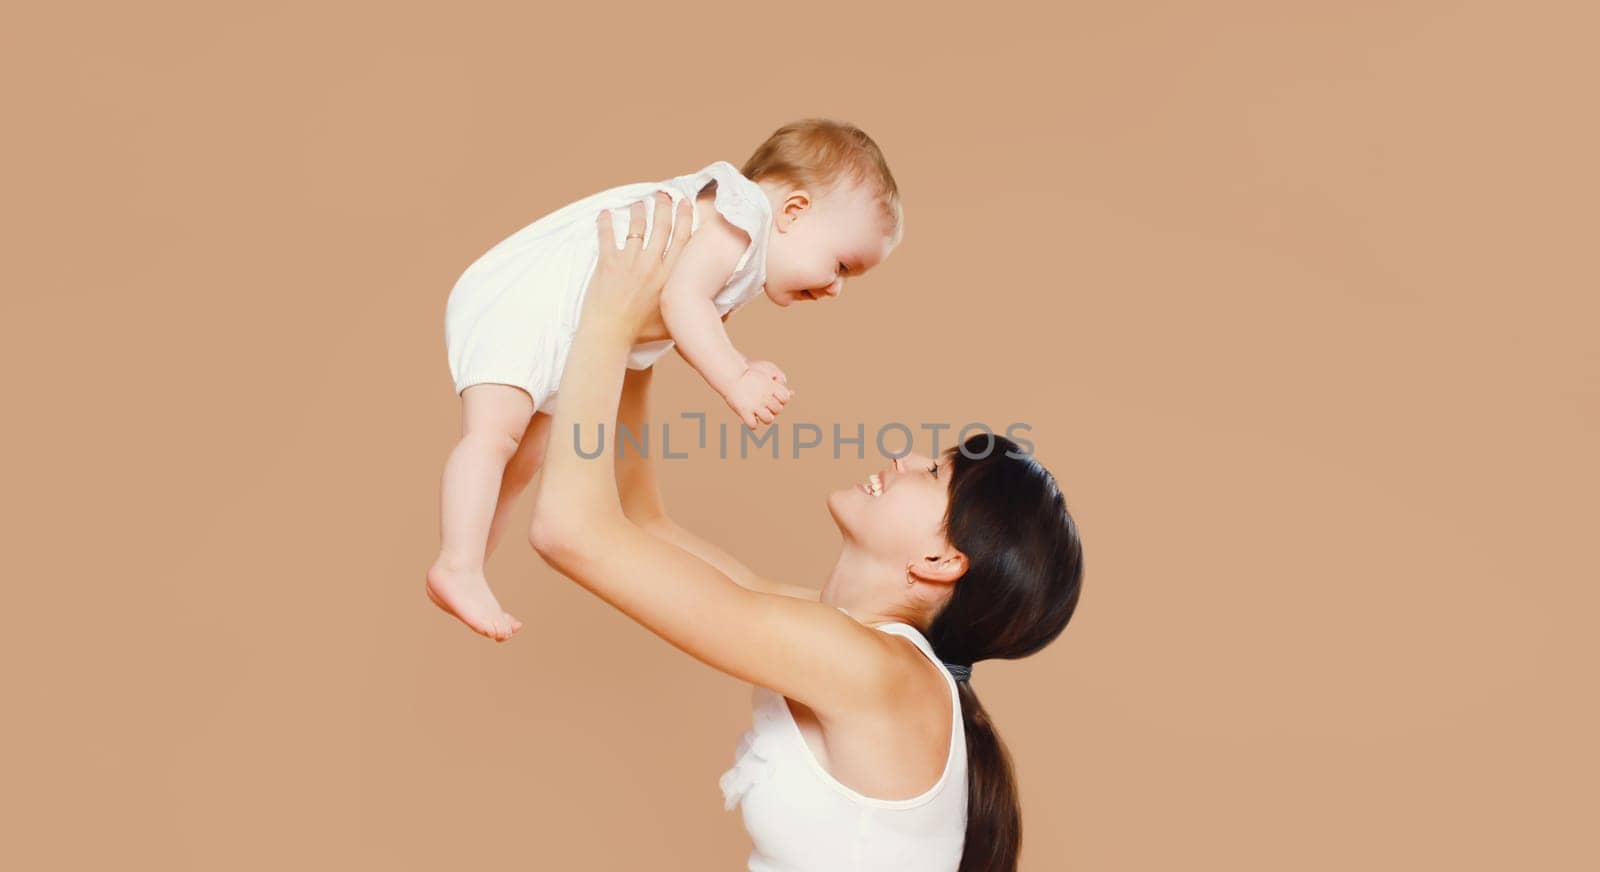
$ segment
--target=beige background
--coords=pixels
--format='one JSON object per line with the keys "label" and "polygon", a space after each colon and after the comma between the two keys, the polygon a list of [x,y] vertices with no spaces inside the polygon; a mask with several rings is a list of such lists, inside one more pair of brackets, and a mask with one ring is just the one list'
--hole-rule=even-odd
{"label": "beige background", "polygon": [[[748,843],[715,786],[749,717],[747,688],[684,657],[543,566],[515,535],[491,563],[491,581],[526,629],[504,647],[474,636],[426,602],[420,583],[437,544],[437,477],[459,423],[442,344],[443,301],[460,270],[491,244],[550,209],[597,189],[742,159],[774,126],[813,113],[855,120],[881,142],[904,189],[909,229],[901,251],[835,302],[782,311],[755,303],[731,323],[736,342],[784,365],[800,392],[789,420],[1026,422],[1085,530],[1088,573],[1082,611],[1058,643],[1026,662],[980,664],[975,682],[1020,764],[1028,870],[1595,869],[1597,710],[1594,691],[1600,352],[1596,352],[1594,16],[1578,3],[1220,3],[890,6],[877,4],[505,4],[401,9],[392,4],[102,4],[8,12],[5,33],[5,493],[7,555],[4,866],[21,869],[738,869]],[[664,489],[677,516],[774,576],[819,585],[837,543],[822,498],[878,464],[810,459],[668,463]],[[657,409],[725,412],[676,357],[667,358]]]}

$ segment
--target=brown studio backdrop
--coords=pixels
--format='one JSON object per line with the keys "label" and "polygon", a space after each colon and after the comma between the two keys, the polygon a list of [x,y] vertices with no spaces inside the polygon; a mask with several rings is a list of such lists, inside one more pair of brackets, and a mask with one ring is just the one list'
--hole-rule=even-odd
{"label": "brown studio backdrop", "polygon": [[[383,4],[119,5],[14,12],[5,39],[8,394],[5,525],[14,562],[6,634],[9,869],[441,869],[482,862],[518,869],[737,869],[747,841],[715,786],[749,717],[747,688],[689,660],[544,567],[514,533],[489,566],[492,583],[526,628],[504,647],[477,638],[427,604],[419,586],[437,543],[437,476],[459,424],[441,339],[444,296],[472,257],[549,209],[601,188],[742,158],[782,121],[818,113],[860,122],[885,148],[905,192],[909,232],[899,252],[836,301],[782,312],[757,302],[730,323],[740,347],[785,365],[800,393],[784,421],[1029,423],[1041,459],[1060,477],[1086,537],[1088,574],[1081,612],[1058,643],[1025,662],[979,664],[974,681],[1017,759],[1025,814],[1024,869],[1592,869],[1597,716],[1592,689],[1597,403],[1595,225],[1594,14],[1578,3],[1226,3],[897,8],[886,5],[584,7],[474,4],[426,11]],[[881,462],[803,458],[667,462],[664,491],[675,516],[774,576],[819,585],[835,551],[823,497]],[[661,366],[657,416],[695,409],[732,421],[681,361]]]}

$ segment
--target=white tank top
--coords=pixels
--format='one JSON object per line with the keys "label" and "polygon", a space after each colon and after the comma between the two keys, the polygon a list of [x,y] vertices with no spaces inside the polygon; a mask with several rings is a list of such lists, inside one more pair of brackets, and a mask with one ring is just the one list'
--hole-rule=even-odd
{"label": "white tank top", "polygon": [[782,695],[761,686],[754,689],[753,726],[740,740],[734,765],[719,780],[727,810],[740,804],[745,827],[754,845],[747,864],[749,872],[877,872],[882,871],[953,872],[958,868],[964,844],[968,795],[966,745],[957,686],[921,633],[910,625],[896,622],[876,625],[876,629],[907,637],[940,669],[950,689],[952,705],[951,740],[943,774],[933,786],[915,798],[892,800],[867,797],[833,779],[811,752]]}

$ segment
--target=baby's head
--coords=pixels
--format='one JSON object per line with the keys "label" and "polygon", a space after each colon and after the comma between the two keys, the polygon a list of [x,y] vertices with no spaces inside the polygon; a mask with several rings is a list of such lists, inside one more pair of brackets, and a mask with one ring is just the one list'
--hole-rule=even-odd
{"label": "baby's head", "polygon": [[747,160],[741,173],[764,188],[772,205],[773,225],[766,260],[766,294],[779,305],[838,296],[846,278],[861,275],[886,258],[900,240],[903,232],[901,203],[896,183],[879,148],[867,134],[850,124],[823,119],[807,119],[780,127]]}

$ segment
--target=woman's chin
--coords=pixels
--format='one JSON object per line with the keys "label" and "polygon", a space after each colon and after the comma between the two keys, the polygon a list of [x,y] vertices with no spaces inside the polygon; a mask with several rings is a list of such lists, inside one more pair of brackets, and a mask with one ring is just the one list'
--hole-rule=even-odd
{"label": "woman's chin", "polygon": [[861,535],[874,528],[874,502],[877,498],[868,495],[857,485],[830,492],[827,502],[830,514],[842,537],[848,542],[859,541]]}
{"label": "woman's chin", "polygon": [[841,531],[845,531],[850,525],[850,520],[858,507],[855,504],[856,498],[863,497],[858,488],[853,487],[832,491],[827,498],[827,507],[836,525]]}

